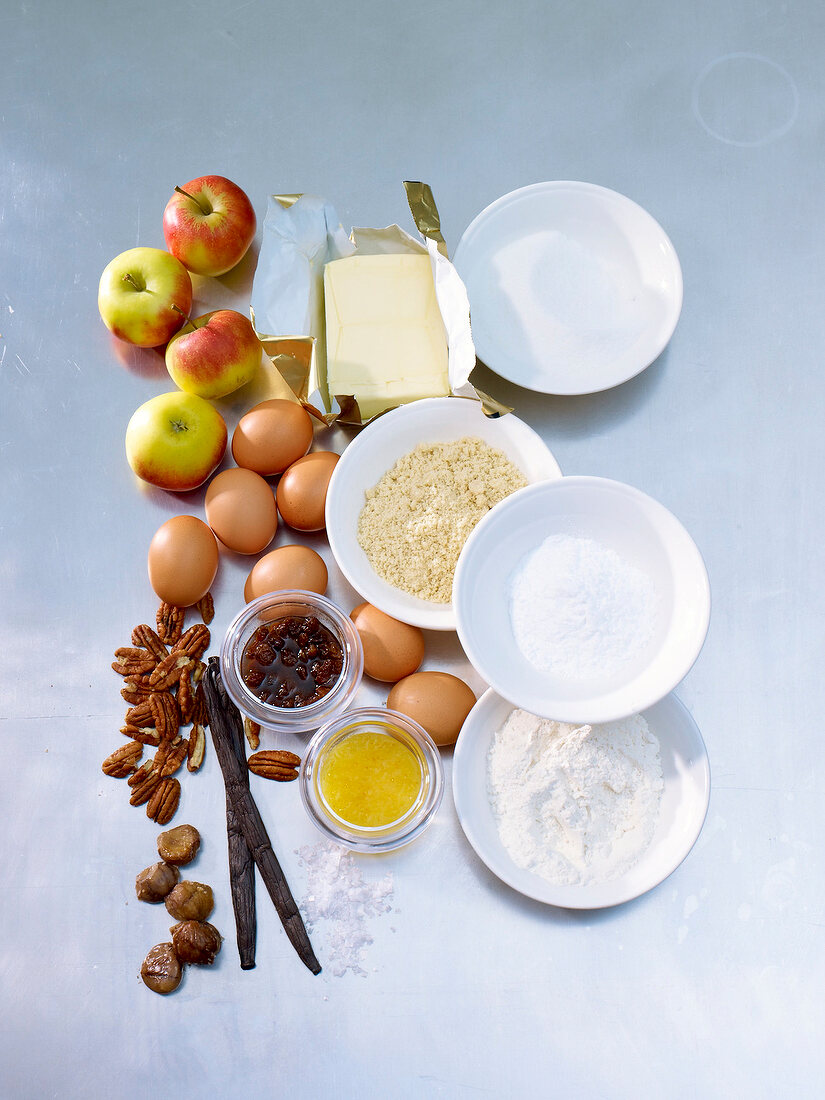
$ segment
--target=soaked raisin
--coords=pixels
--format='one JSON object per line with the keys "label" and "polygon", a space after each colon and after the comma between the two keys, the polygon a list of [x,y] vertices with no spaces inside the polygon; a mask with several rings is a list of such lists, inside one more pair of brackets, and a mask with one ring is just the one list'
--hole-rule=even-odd
{"label": "soaked raisin", "polygon": [[322,624],[316,616],[290,616],[258,628],[244,648],[241,660],[241,672],[244,682],[253,689],[260,689],[257,697],[271,705],[286,708],[302,707],[317,702],[330,692],[341,675],[344,664],[344,652],[336,636]]}

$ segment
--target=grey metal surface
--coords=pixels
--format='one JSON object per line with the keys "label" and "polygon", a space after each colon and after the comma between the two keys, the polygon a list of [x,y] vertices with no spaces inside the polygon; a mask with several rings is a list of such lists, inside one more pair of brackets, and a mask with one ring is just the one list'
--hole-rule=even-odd
{"label": "grey metal surface", "polygon": [[[821,1091],[824,885],[822,846],[823,588],[817,567],[825,534],[821,290],[825,280],[823,10],[818,3],[622,1],[586,4],[458,2],[424,7],[383,2],[278,4],[6,3],[0,12],[0,768],[4,880],[0,900],[0,1088],[5,1096],[275,1095],[368,1097],[573,1096],[817,1096]],[[296,960],[265,898],[260,901],[259,966],[247,974],[237,967],[225,864],[222,787],[214,756],[186,787],[183,812],[206,836],[196,875],[214,886],[225,947],[215,971],[192,972],[174,998],[153,997],[136,977],[145,950],[166,936],[166,915],[133,899],[133,875],[153,859],[156,829],[100,771],[100,761],[118,743],[123,710],[109,655],[156,607],[145,573],[146,545],[159,523],[182,509],[202,514],[202,491],[179,498],[138,488],[123,458],[124,426],[137,404],[170,386],[158,353],[135,351],[110,339],[96,312],[97,278],[112,256],[137,244],[162,246],[161,214],[174,185],[208,171],[230,176],[250,194],[261,221],[269,192],[313,191],[333,201],[345,225],[409,224],[401,180],[416,177],[432,184],[449,246],[484,205],[513,188],[549,178],[590,180],[627,194],[659,219],[681,256],[685,306],[671,346],[649,370],[617,390],[586,398],[531,395],[484,372],[479,382],[542,433],[565,471],[622,478],[657,497],[682,519],[705,554],[715,598],[710,633],[701,658],[678,692],[705,734],[714,780],[708,820],[695,850],[667,882],[640,900],[605,913],[558,912],[515,895],[486,871],[463,838],[448,793],[433,829],[407,851],[358,863],[369,881],[393,873],[392,912],[370,920],[364,975],[311,977]],[[292,787],[260,792],[261,807],[300,901],[307,885],[295,850],[317,842]],[[197,305],[247,307],[255,254],[230,275],[195,286]],[[223,561],[217,590],[216,638],[238,607],[246,563]],[[429,666],[463,667],[451,640],[431,638]],[[314,935],[321,960],[333,929],[322,923]],[[334,576],[333,593],[344,603],[354,595]]]}

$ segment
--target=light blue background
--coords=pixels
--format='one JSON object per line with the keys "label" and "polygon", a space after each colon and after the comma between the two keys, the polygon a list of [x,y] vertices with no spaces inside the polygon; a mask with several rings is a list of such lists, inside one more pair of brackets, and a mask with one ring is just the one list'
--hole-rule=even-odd
{"label": "light blue background", "polygon": [[[534,2],[360,3],[68,3],[6,0],[0,11],[0,706],[2,836],[0,1092],[17,1097],[117,1095],[359,1097],[813,1097],[821,1094],[823,1014],[823,595],[823,162],[825,8],[809,0]],[[661,222],[678,251],[686,282],[683,314],[669,349],[639,378],[600,396],[554,399],[518,389],[483,371],[477,381],[542,433],[566,473],[598,474],[630,482],[674,510],[706,557],[715,601],[707,646],[679,692],[705,734],[714,782],[704,834],[683,866],[652,894],[612,912],[576,914],[548,909],[512,893],[484,869],[464,839],[447,796],[433,830],[407,851],[360,864],[368,880],[393,872],[393,913],[367,920],[366,976],[311,976],[298,964],[261,890],[258,969],[245,974],[237,967],[225,865],[222,785],[211,751],[202,775],[187,778],[179,820],[193,820],[206,838],[195,876],[214,885],[224,950],[214,971],[191,971],[174,998],[153,998],[135,976],[146,950],[167,935],[166,913],[134,901],[133,875],[153,860],[155,829],[99,766],[119,741],[123,710],[110,655],[156,607],[145,576],[145,549],[157,525],[180,509],[202,514],[202,490],[180,500],[138,488],[122,456],[125,425],[137,404],[170,386],[158,354],[115,345],[96,314],[97,278],[112,256],[136,244],[162,246],[161,214],[174,186],[208,171],[230,176],[248,192],[262,221],[270,192],[312,191],[333,201],[344,225],[410,224],[401,180],[430,182],[450,248],[482,207],[509,190],[548,178],[592,181],[629,195]],[[294,850],[317,839],[301,815],[297,789],[257,787],[260,804],[299,901],[307,884]],[[248,308],[255,253],[232,274],[196,285],[196,306]],[[216,591],[216,639],[236,611],[249,562],[224,561]],[[429,638],[429,666],[462,668],[450,639]],[[321,924],[313,937],[321,957],[333,929]],[[332,594],[358,602],[336,575]],[[228,398],[227,419],[243,410]]]}

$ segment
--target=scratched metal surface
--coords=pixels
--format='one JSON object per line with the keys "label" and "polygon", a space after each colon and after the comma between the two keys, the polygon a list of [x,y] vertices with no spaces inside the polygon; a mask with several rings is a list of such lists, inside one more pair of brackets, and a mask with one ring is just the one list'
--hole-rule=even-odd
{"label": "scratched metal surface", "polygon": [[[822,287],[825,283],[823,9],[815,3],[619,0],[595,4],[458,2],[420,7],[371,0],[339,5],[201,1],[199,5],[5,2],[0,13],[0,738],[4,886],[0,894],[0,1090],[5,1096],[276,1095],[369,1097],[572,1096],[817,1096],[821,1085],[824,885],[821,836],[823,596]],[[409,224],[401,180],[430,181],[453,249],[473,215],[505,191],[544,179],[582,179],[617,189],[646,207],[670,233],[685,270],[685,309],[670,348],[638,379],[603,395],[562,400],[528,393],[485,373],[479,381],[543,434],[565,471],[622,478],[661,499],[686,523],[706,556],[715,599],[705,652],[679,691],[706,737],[715,785],[700,843],[673,877],[643,899],[606,913],[559,912],[521,898],[490,875],[463,839],[448,793],[432,832],[405,851],[358,864],[368,883],[392,873],[391,912],[368,919],[362,974],[309,976],[292,953],[265,898],[260,899],[258,969],[242,974],[235,953],[224,855],[222,786],[214,756],[186,786],[184,811],[206,837],[195,876],[214,885],[225,946],[215,970],[191,972],[174,998],[151,996],[136,976],[146,949],[166,936],[165,913],[133,899],[133,875],[153,858],[155,829],[99,767],[116,743],[123,710],[109,655],[156,606],[145,576],[145,549],[156,526],[179,510],[201,511],[201,492],[179,499],[138,488],[123,459],[124,426],[136,405],[168,386],[159,356],[115,344],[95,309],[98,274],[113,255],[136,244],[162,245],[161,213],[173,186],[205,171],[226,174],[245,187],[262,219],[269,192],[313,191],[333,201],[345,225]],[[295,850],[317,841],[292,788],[259,791],[262,809],[299,901],[308,887]],[[235,273],[195,288],[198,305],[248,306],[255,252]],[[216,591],[216,637],[237,608],[246,565],[225,560]],[[429,665],[467,670],[453,640],[430,638]],[[323,962],[335,927],[322,921],[313,936]],[[331,593],[344,603],[355,597],[335,575]]]}

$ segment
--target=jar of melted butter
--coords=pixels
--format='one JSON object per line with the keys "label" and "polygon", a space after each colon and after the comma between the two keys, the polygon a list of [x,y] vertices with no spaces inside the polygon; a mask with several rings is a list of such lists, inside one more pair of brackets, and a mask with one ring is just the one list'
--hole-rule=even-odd
{"label": "jar of melted butter", "polygon": [[302,799],[311,819],[325,835],[356,851],[381,852],[402,846],[421,834],[433,819],[443,795],[443,771],[437,747],[421,726],[406,716],[384,708],[355,709],[321,727],[310,741],[301,767],[300,784]]}

